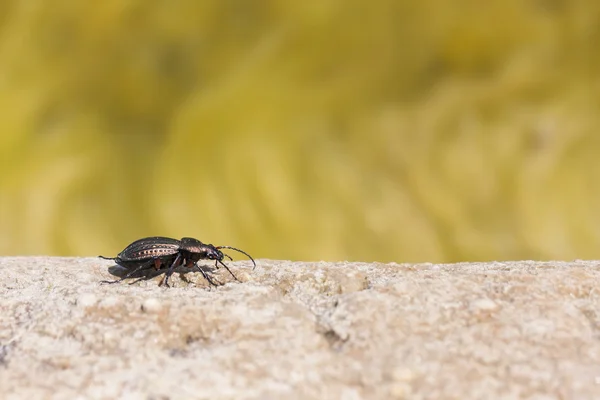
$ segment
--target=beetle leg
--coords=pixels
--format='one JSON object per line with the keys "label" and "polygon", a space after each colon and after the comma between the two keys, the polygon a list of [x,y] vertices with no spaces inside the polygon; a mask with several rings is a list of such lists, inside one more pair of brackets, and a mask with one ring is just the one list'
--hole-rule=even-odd
{"label": "beetle leg", "polygon": [[203,276],[209,283],[210,285],[214,286],[218,286],[222,285],[222,283],[217,281],[219,283],[218,284],[203,270],[198,266],[198,263],[191,260],[186,260],[185,262],[185,266],[189,268],[196,268]]}
{"label": "beetle leg", "polygon": [[[217,264],[219,263],[225,267],[226,269],[236,281],[240,282],[242,282],[238,280],[238,279],[227,266],[227,265],[223,263],[223,262],[219,260],[215,260],[215,268],[218,269],[221,267]],[[231,258],[230,256],[229,258]]]}
{"label": "beetle leg", "polygon": [[149,264],[154,263],[156,259],[153,259],[149,261],[140,265],[136,268],[133,270],[129,272],[124,276],[119,279],[113,281],[109,281],[105,280],[100,282],[100,283],[104,283],[111,284],[117,283],[129,278],[133,275],[142,270],[146,268]]}
{"label": "beetle leg", "polygon": [[174,270],[180,263],[181,257],[181,253],[178,253],[175,259],[171,265],[166,273],[165,280],[165,282],[164,282],[167,287],[171,287],[170,286],[168,283],[169,278],[172,274]]}
{"label": "beetle leg", "polygon": [[218,284],[203,270],[199,267],[197,263],[194,263],[194,265],[207,281],[213,286],[219,286],[223,284],[217,280]]}
{"label": "beetle leg", "polygon": [[233,273],[227,266],[227,265],[222,262],[222,261],[216,260],[221,264],[225,267],[225,268],[232,276],[236,281],[240,282],[242,282],[238,280],[238,279]]}
{"label": "beetle leg", "polygon": [[[136,283],[141,281],[150,279],[151,277],[143,276],[145,277],[141,277],[137,279],[132,282],[129,283],[129,285],[132,285]],[[155,276],[151,276],[153,277]]]}

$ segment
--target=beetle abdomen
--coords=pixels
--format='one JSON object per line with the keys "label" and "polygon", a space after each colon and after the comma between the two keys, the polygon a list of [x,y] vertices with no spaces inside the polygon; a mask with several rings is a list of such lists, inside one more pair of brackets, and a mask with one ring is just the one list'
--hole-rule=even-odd
{"label": "beetle abdomen", "polygon": [[124,262],[131,261],[141,261],[154,258],[161,258],[174,255],[178,252],[180,243],[176,240],[164,237],[150,237],[135,241],[124,249],[118,256],[119,259]]}

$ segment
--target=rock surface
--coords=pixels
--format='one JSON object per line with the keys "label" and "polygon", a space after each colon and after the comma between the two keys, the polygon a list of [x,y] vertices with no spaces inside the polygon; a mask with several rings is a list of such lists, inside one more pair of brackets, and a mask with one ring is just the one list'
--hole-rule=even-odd
{"label": "rock surface", "polygon": [[131,284],[100,285],[99,280],[113,279],[114,263],[92,258],[0,257],[0,391],[2,399],[282,399],[523,399],[587,399],[600,398],[600,263],[592,261],[556,262],[505,262],[449,264],[402,264],[299,262],[260,260],[254,272],[247,261],[229,264],[242,283],[234,282],[223,268],[213,273],[225,285],[210,289],[199,273],[174,274],[171,289],[159,285],[160,277]]}

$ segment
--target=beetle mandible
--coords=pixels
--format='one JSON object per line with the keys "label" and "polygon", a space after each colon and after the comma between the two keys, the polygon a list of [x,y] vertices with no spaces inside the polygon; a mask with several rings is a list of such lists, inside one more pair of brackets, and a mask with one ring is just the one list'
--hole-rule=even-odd
{"label": "beetle mandible", "polygon": [[232,259],[229,255],[223,253],[220,249],[229,249],[237,251],[245,255],[252,261],[254,270],[256,264],[253,258],[242,250],[229,246],[215,246],[211,244],[206,244],[194,238],[184,237],[180,240],[159,236],[144,238],[134,241],[114,258],[99,256],[104,259],[111,260],[130,271],[120,279],[113,281],[101,281],[110,284],[120,282],[143,270],[153,267],[157,271],[164,268],[168,268],[165,273],[165,285],[169,287],[168,280],[176,268],[182,265],[191,268],[196,267],[211,285],[217,286],[210,276],[196,264],[201,260],[215,260],[215,266],[218,270],[220,263],[230,273],[235,280],[239,282],[237,278],[223,261],[224,257]]}

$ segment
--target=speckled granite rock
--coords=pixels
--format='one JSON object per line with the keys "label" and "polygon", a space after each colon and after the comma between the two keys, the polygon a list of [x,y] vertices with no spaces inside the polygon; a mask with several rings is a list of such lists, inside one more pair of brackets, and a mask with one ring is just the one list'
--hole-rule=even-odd
{"label": "speckled granite rock", "polygon": [[215,271],[215,276],[226,285],[210,289],[199,273],[175,274],[172,288],[158,287],[159,277],[133,284],[100,285],[99,280],[112,279],[112,262],[90,258],[0,257],[0,394],[2,399],[187,399],[431,399],[502,399],[591,399],[600,397],[600,263],[591,261],[474,263],[449,265],[301,262],[260,260],[254,272],[247,261],[230,264],[242,283],[233,282],[225,270]]}

